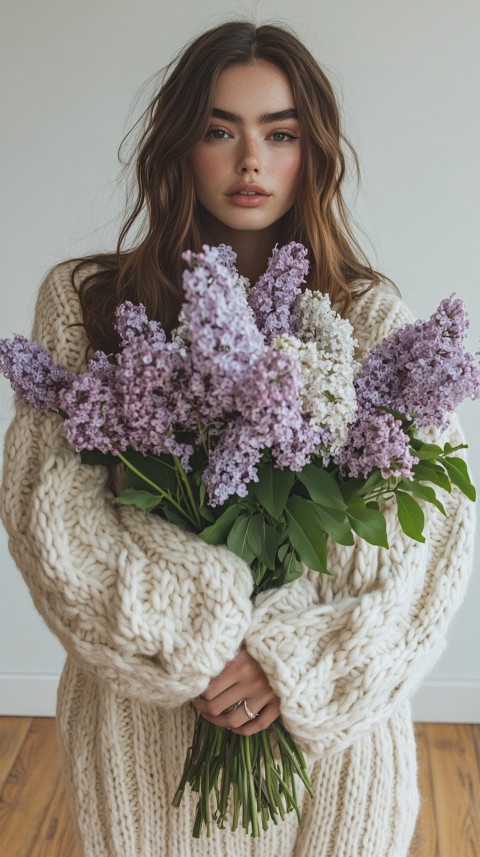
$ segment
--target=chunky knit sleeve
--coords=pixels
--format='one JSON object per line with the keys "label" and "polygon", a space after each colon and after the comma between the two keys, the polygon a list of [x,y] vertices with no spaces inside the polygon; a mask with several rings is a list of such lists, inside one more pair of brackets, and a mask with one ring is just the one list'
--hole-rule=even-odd
{"label": "chunky knit sleeve", "polygon": [[[378,548],[357,539],[353,548],[329,544],[330,577],[307,570],[303,577],[281,589],[261,594],[256,600],[251,625],[246,637],[246,648],[261,665],[280,699],[282,720],[303,749],[314,758],[327,752],[343,750],[393,712],[396,706],[410,697],[444,649],[446,626],[462,600],[471,566],[474,526],[474,504],[454,487],[450,495],[437,488],[437,494],[447,510],[447,519],[432,505],[424,504],[426,543],[415,542],[404,535],[397,521],[395,500],[385,509],[390,549]],[[412,318],[405,306],[394,296],[381,299],[372,295],[365,300],[362,311],[357,310],[356,329],[362,350]],[[464,442],[455,417],[444,435],[431,431],[430,439],[454,444]],[[377,323],[374,330],[367,331],[368,318]]]}
{"label": "chunky knit sleeve", "polygon": [[[10,550],[29,587],[37,609],[69,653],[90,673],[122,694],[168,707],[183,703],[203,692],[211,681],[237,653],[251,618],[252,578],[247,564],[223,546],[210,546],[194,535],[139,509],[112,505],[107,468],[81,465],[80,456],[69,447],[61,432],[61,420],[58,414],[38,411],[18,402],[15,417],[6,437],[0,514],[8,532]],[[55,361],[77,370],[84,364],[85,334],[81,326],[67,327],[82,320],[78,300],[70,281],[70,266],[66,262],[49,273],[40,288],[32,337],[50,349]]]}

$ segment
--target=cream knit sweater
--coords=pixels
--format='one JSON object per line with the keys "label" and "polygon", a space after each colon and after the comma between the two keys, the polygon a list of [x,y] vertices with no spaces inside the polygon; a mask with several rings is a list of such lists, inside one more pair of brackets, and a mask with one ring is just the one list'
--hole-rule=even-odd
{"label": "cream knit sweater", "polygon": [[[87,857],[406,857],[418,810],[415,745],[408,699],[444,648],[446,627],[463,596],[471,563],[475,508],[457,489],[441,497],[450,515],[446,520],[429,505],[424,545],[404,537],[392,513],[388,515],[390,551],[358,541],[353,547],[330,546],[331,578],[307,571],[301,579],[250,602],[252,583],[248,566],[224,547],[213,547],[169,523],[133,508],[112,505],[105,467],[84,467],[62,437],[60,417],[19,404],[6,438],[1,514],[10,537],[10,549],[31,591],[35,606],[68,651],[58,693],[57,719],[65,778],[80,846]],[[282,719],[306,754],[316,794],[313,801],[299,788],[305,812],[300,828],[294,813],[255,840],[243,832],[214,829],[210,839],[191,839],[196,798],[186,792],[180,809],[170,807],[194,725],[194,711],[190,703],[236,654],[242,642],[262,666],[281,701]],[[85,336],[82,327],[66,327],[82,319],[77,298],[70,284],[71,263],[63,263],[49,272],[40,289],[32,337],[45,343],[57,360],[75,370],[84,365]],[[396,296],[381,286],[356,301],[350,315],[362,351],[412,317]],[[456,422],[447,436],[455,442],[460,436]]]}

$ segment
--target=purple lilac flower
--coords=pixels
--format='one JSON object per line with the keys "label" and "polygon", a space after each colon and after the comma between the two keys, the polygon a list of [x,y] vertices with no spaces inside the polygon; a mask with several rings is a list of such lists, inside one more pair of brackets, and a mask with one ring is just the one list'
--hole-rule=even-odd
{"label": "purple lilac flower", "polygon": [[29,341],[19,334],[10,339],[0,339],[0,370],[10,382],[13,389],[20,400],[27,402],[34,408],[44,410],[50,409],[59,410],[59,394],[62,389],[68,387],[74,377],[66,368],[54,363],[47,349],[38,343]]}
{"label": "purple lilac flower", "polygon": [[257,467],[264,449],[271,449],[273,457],[280,469],[286,467],[296,471],[303,469],[320,441],[320,433],[312,428],[302,414],[300,396],[301,377],[300,368],[295,356],[271,349],[259,358],[238,392],[239,417],[227,427],[210,456],[209,463],[202,477],[208,489],[209,504],[213,506],[224,502],[231,494],[246,495],[248,481],[258,481]]}
{"label": "purple lilac flower", "polygon": [[464,350],[463,344],[468,326],[468,321],[463,302],[453,296],[442,301],[434,314],[425,321],[417,321],[399,329],[369,352],[355,383],[360,407],[365,404],[384,405],[407,415],[415,415],[415,425],[420,426],[435,426],[443,430],[448,424],[448,415],[467,397],[480,398],[480,368],[475,362],[475,358]]}
{"label": "purple lilac flower", "polygon": [[127,449],[129,442],[125,426],[119,414],[118,401],[111,383],[98,375],[87,372],[76,376],[68,389],[62,391],[60,395],[60,406],[67,416],[63,424],[63,431],[70,444],[78,451],[96,449],[105,453],[115,453]]}
{"label": "purple lilac flower", "polygon": [[93,358],[89,360],[87,368],[90,375],[102,379],[103,381],[113,383],[116,369],[115,365],[103,351],[96,351]]}
{"label": "purple lilac flower", "polygon": [[254,362],[265,350],[264,340],[255,323],[253,313],[247,302],[245,292],[238,282],[238,275],[233,268],[224,264],[225,251],[219,252],[219,248],[204,245],[202,253],[185,252],[182,257],[193,267],[183,273],[185,300],[183,307],[184,326],[191,364],[189,394],[196,403],[200,417],[204,423],[220,419],[235,408],[234,389]]}
{"label": "purple lilac flower", "polygon": [[267,343],[283,333],[295,333],[298,328],[298,319],[291,313],[293,304],[301,292],[301,283],[305,282],[309,267],[306,248],[300,243],[292,242],[280,248],[275,247],[270,258],[266,272],[261,276],[249,294],[249,302],[255,313],[258,327],[264,335]]}
{"label": "purple lilac flower", "polygon": [[146,314],[145,308],[143,304],[134,305],[131,301],[125,301],[115,309],[115,321],[114,325],[121,338],[121,345],[125,347],[132,339],[141,334],[151,341],[157,342],[162,345],[166,340],[165,333],[160,323],[156,321],[149,320]]}
{"label": "purple lilac flower", "polygon": [[202,481],[206,484],[208,491],[208,502],[211,507],[223,504],[231,495],[235,494],[244,498],[248,492],[248,483],[252,481],[258,481],[258,466],[265,443],[265,438],[258,435],[247,421],[240,417],[228,425],[221,435],[221,439],[210,455],[209,462],[202,475]]}
{"label": "purple lilac flower", "polygon": [[232,273],[237,274],[236,267],[236,263],[237,255],[231,246],[222,243],[217,246],[218,254],[218,259],[220,263],[229,269]]}
{"label": "purple lilac flower", "polygon": [[360,410],[355,423],[350,427],[347,444],[334,459],[344,475],[355,477],[362,475],[366,477],[376,468],[380,469],[384,478],[401,476],[407,478],[412,477],[412,468],[419,460],[411,454],[409,447],[409,439],[403,430],[401,422],[391,414],[379,410],[366,403]]}
{"label": "purple lilac flower", "polygon": [[[118,365],[115,375],[115,392],[118,398],[119,411],[125,425],[130,446],[143,453],[151,452],[155,454],[170,453],[180,456],[185,469],[189,469],[188,460],[194,448],[189,444],[177,442],[174,435],[180,415],[184,423],[180,428],[194,428],[196,424],[195,414],[189,406],[187,393],[179,384],[182,368],[182,361],[178,344],[162,342],[158,339],[150,342],[144,335],[133,337],[118,356]],[[182,415],[178,413],[177,402],[182,407]],[[186,425],[189,418],[191,425]]]}

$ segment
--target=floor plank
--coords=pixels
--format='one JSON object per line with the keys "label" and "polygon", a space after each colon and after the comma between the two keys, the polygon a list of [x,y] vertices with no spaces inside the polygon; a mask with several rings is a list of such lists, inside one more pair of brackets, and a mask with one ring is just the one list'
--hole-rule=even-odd
{"label": "floor plank", "polygon": [[29,857],[51,800],[59,777],[58,747],[54,718],[35,718],[32,722],[25,739],[1,791],[0,814],[0,841],[2,845],[2,854],[12,857]]}
{"label": "floor plank", "polygon": [[437,830],[435,800],[433,788],[428,738],[428,732],[430,724],[420,723],[415,725],[415,731],[417,746],[418,780],[421,799],[421,803],[419,815],[409,857],[440,857]]}
{"label": "floor plank", "polygon": [[81,857],[74,840],[73,827],[70,816],[70,811],[60,770],[53,795],[32,849],[27,857]]}
{"label": "floor plank", "polygon": [[440,857],[453,857],[458,854],[464,857],[478,857],[480,840],[480,823],[479,818],[480,796],[480,772],[476,763],[476,751],[473,732],[469,724],[450,724],[438,723],[429,725],[428,739],[433,789],[436,809],[436,819],[440,849]]}
{"label": "floor plank", "polygon": [[[75,845],[71,820],[61,773],[55,720],[51,718],[28,718],[0,717],[0,832],[1,854],[10,857],[82,857]],[[415,724],[420,788],[422,799],[421,809],[409,857],[477,857],[480,853],[480,724]]]}
{"label": "floor plank", "polygon": [[32,718],[28,717],[22,717],[4,716],[0,718],[0,789],[2,788],[10,772],[32,723]]}

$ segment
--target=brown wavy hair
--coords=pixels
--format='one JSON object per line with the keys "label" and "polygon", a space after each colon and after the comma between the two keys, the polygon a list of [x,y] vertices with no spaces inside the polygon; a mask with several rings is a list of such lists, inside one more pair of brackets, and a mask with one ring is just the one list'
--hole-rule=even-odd
{"label": "brown wavy hair", "polygon": [[[220,72],[230,64],[248,64],[262,59],[282,70],[290,81],[298,114],[302,140],[302,163],[295,204],[283,219],[285,241],[296,240],[308,247],[310,263],[308,286],[328,294],[345,315],[354,297],[350,285],[357,280],[367,281],[360,293],[390,278],[372,269],[351,229],[354,219],[342,197],[342,186],[348,166],[341,144],[346,144],[353,158],[358,186],[361,171],[356,153],[341,130],[340,113],[334,91],[324,71],[290,29],[278,26],[234,21],[210,29],[185,47],[164,70],[162,85],[140,119],[143,129],[136,149],[125,166],[135,165],[137,190],[133,205],[120,231],[116,252],[95,254],[81,258],[72,270],[72,285],[82,267],[96,263],[94,270],[82,278],[78,291],[91,352],[99,348],[110,354],[119,348],[113,325],[114,308],[125,299],[144,304],[149,317],[160,321],[168,333],[175,325],[183,298],[181,253],[186,249],[199,250],[205,241],[200,207],[196,202],[189,158],[192,148],[205,136],[212,109],[215,85]],[[124,249],[128,234],[139,222],[145,234],[136,240],[136,246]],[[121,150],[131,131],[121,142],[118,155],[121,161]]]}

